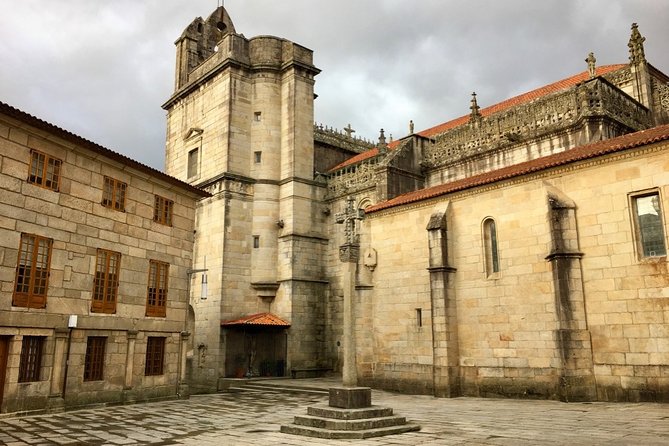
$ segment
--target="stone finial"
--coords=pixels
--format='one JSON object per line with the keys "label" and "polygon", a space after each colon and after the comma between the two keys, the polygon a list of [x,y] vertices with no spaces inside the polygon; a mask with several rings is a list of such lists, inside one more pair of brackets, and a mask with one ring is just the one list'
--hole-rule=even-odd
{"label": "stone finial", "polygon": [[646,62],[643,42],[645,41],[645,37],[642,37],[638,29],[637,23],[633,23],[631,28],[632,30],[631,36],[628,43],[629,51],[630,54],[629,59],[631,64],[637,64]]}
{"label": "stone finial", "polygon": [[476,94],[474,91],[472,94],[472,98],[470,102],[470,107],[471,113],[470,115],[472,119],[479,119],[481,116],[480,112],[480,108],[477,103]]}
{"label": "stone finial", "polygon": [[355,133],[355,130],[352,128],[350,123],[344,128],[344,132],[347,134],[348,138],[352,138],[352,134]]}
{"label": "stone finial", "polygon": [[384,128],[380,129],[380,133],[378,141],[378,149],[380,154],[383,154],[387,152],[387,145],[385,136],[384,132]]}
{"label": "stone finial", "polygon": [[409,123],[409,134],[413,134],[414,132],[414,124],[413,120],[410,120]]}
{"label": "stone finial", "polygon": [[596,59],[593,52],[590,52],[585,60],[587,64],[589,74],[590,78],[592,78],[596,77]]}

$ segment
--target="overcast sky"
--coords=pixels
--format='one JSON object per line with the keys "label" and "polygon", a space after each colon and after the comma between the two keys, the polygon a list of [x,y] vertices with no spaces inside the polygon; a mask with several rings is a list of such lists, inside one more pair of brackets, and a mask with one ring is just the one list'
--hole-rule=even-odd
{"label": "overcast sky", "polygon": [[[238,32],[248,37],[274,34],[313,49],[315,65],[323,71],[316,78],[316,121],[340,129],[350,123],[359,135],[376,141],[380,127],[396,139],[406,135],[410,118],[418,131],[468,113],[471,92],[476,90],[481,108],[585,70],[587,53],[594,51],[598,65],[627,62],[630,25],[636,21],[645,40],[646,58],[656,67],[669,74],[669,2],[662,0],[330,0],[225,0],[225,5]],[[0,0],[0,100],[88,139],[162,170],[165,134],[165,113],[161,106],[173,91],[175,54],[174,41],[197,15],[205,18],[218,6],[215,0]]]}

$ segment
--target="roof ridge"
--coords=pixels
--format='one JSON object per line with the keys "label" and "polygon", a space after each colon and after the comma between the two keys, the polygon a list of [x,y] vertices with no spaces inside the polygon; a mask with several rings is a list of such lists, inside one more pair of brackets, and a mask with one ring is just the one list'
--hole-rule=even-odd
{"label": "roof ridge", "polygon": [[[485,117],[531,101],[548,95],[554,93],[568,89],[589,78],[589,71],[584,71],[574,75],[512,97],[479,110],[480,114]],[[469,120],[469,114],[467,114],[442,123],[416,133],[418,135],[425,137],[430,137],[464,124]],[[328,172],[332,172],[339,169],[365,160],[373,157],[378,154],[378,149],[374,148],[363,152],[329,169]],[[628,66],[627,64],[611,64],[597,67],[596,75],[601,76]],[[392,145],[388,148],[392,149],[396,146]]]}
{"label": "roof ridge", "polygon": [[65,129],[12,106],[4,102],[0,101],[0,113],[4,113],[11,117],[43,131],[49,132],[66,141],[129,166],[186,190],[201,196],[210,196],[209,193],[168,174],[114,151]]}
{"label": "roof ridge", "polygon": [[437,197],[442,195],[472,188],[531,173],[621,151],[630,149],[644,145],[669,140],[669,123],[625,135],[580,146],[547,156],[538,158],[458,180],[406,193],[380,203],[371,206],[365,209],[366,214],[380,211],[389,208],[421,201]]}

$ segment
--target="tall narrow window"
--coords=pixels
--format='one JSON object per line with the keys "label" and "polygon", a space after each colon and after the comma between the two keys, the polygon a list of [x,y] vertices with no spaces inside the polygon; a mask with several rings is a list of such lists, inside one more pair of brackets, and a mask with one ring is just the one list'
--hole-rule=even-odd
{"label": "tall narrow window", "polygon": [[42,187],[56,191],[59,190],[61,164],[63,164],[61,160],[35,150],[31,150],[31,162],[27,181],[38,185]]}
{"label": "tall narrow window", "polygon": [[500,271],[499,264],[498,249],[496,227],[495,221],[491,218],[484,219],[483,227],[484,237],[485,263],[486,273],[489,278]]}
{"label": "tall narrow window", "polygon": [[254,111],[254,119],[256,122],[260,122],[261,120],[261,113],[260,111],[256,111],[255,113]]}
{"label": "tall narrow window", "polygon": [[125,211],[125,199],[127,184],[123,182],[110,177],[105,176],[104,179],[103,192],[102,205],[106,207],[121,211]]}
{"label": "tall narrow window", "polygon": [[260,151],[255,151],[254,154],[254,161],[256,164],[261,163],[262,156],[262,152]]}
{"label": "tall narrow window", "polygon": [[19,368],[19,382],[28,382],[39,381],[40,375],[44,338],[40,336],[24,336],[22,342],[22,347]]}
{"label": "tall narrow window", "polygon": [[172,219],[173,201],[165,198],[155,194],[154,209],[154,221],[168,226],[172,226]]}
{"label": "tall narrow window", "polygon": [[146,376],[155,375],[163,375],[163,370],[164,357],[165,337],[148,337],[147,342],[145,373]]}
{"label": "tall narrow window", "polygon": [[152,260],[151,259],[150,264],[148,285],[146,314],[147,316],[166,317],[166,304],[168,288],[168,278],[169,264]]}
{"label": "tall narrow window", "polygon": [[259,248],[260,246],[260,236],[258,235],[254,235],[253,238],[253,248]]}
{"label": "tall narrow window", "polygon": [[119,281],[120,253],[109,251],[102,249],[98,249],[97,254],[96,269],[92,302],[91,309],[92,312],[110,313],[115,313],[116,309],[117,295]]}
{"label": "tall narrow window", "polygon": [[422,308],[417,308],[415,309],[416,315],[416,325],[417,327],[421,327],[423,326],[422,313]]}
{"label": "tall narrow window", "polygon": [[632,199],[635,222],[635,237],[637,244],[639,255],[642,257],[657,257],[666,255],[666,248],[661,205],[659,193],[655,192],[648,194],[633,196]]}
{"label": "tall narrow window", "polygon": [[94,381],[103,379],[103,370],[105,354],[106,341],[107,337],[88,337],[86,351],[84,369],[84,381]]}
{"label": "tall narrow window", "polygon": [[199,172],[199,148],[196,148],[188,152],[187,178],[192,178],[197,176]]}
{"label": "tall narrow window", "polygon": [[45,308],[47,294],[51,252],[52,244],[52,239],[30,234],[22,234],[21,237],[15,283],[12,305],[34,308]]}

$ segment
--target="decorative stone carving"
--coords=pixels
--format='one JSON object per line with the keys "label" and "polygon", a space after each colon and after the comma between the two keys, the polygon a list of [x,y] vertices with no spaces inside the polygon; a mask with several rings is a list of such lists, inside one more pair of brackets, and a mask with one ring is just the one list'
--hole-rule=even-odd
{"label": "decorative stone carving", "polygon": [[349,127],[350,125],[342,131],[322,126],[324,125],[314,125],[314,140],[317,142],[328,145],[345,149],[356,153],[360,153],[371,149],[375,146],[374,142],[358,137],[353,136],[348,132],[349,128],[351,134],[355,131]]}
{"label": "decorative stone carving", "polygon": [[651,126],[650,117],[648,111],[608,82],[598,77],[569,90],[550,95],[496,114],[480,118],[476,124],[471,123],[459,126],[436,136],[434,145],[426,147],[423,164],[427,167],[439,167],[480,154],[486,153],[527,140],[535,139],[543,134],[560,131],[570,125],[575,125],[580,118],[592,116],[604,116],[617,121],[634,130],[640,130]]}
{"label": "decorative stone carving", "polygon": [[644,49],[643,42],[645,41],[645,37],[642,37],[638,29],[637,23],[632,23],[632,31],[630,39],[628,43],[629,51],[630,54],[629,59],[631,64],[637,64],[646,62]]}
{"label": "decorative stone carving", "polygon": [[375,172],[376,164],[380,157],[375,157],[357,165],[347,167],[331,175],[328,181],[328,197],[335,197],[365,189],[376,185],[376,174]]}
{"label": "decorative stone carving", "polygon": [[657,83],[656,88],[658,94],[660,105],[662,109],[669,112],[669,85]]}
{"label": "decorative stone carving", "polygon": [[368,268],[369,270],[373,272],[377,265],[377,251],[373,248],[369,248],[365,250],[363,257],[363,262],[364,266]]}

